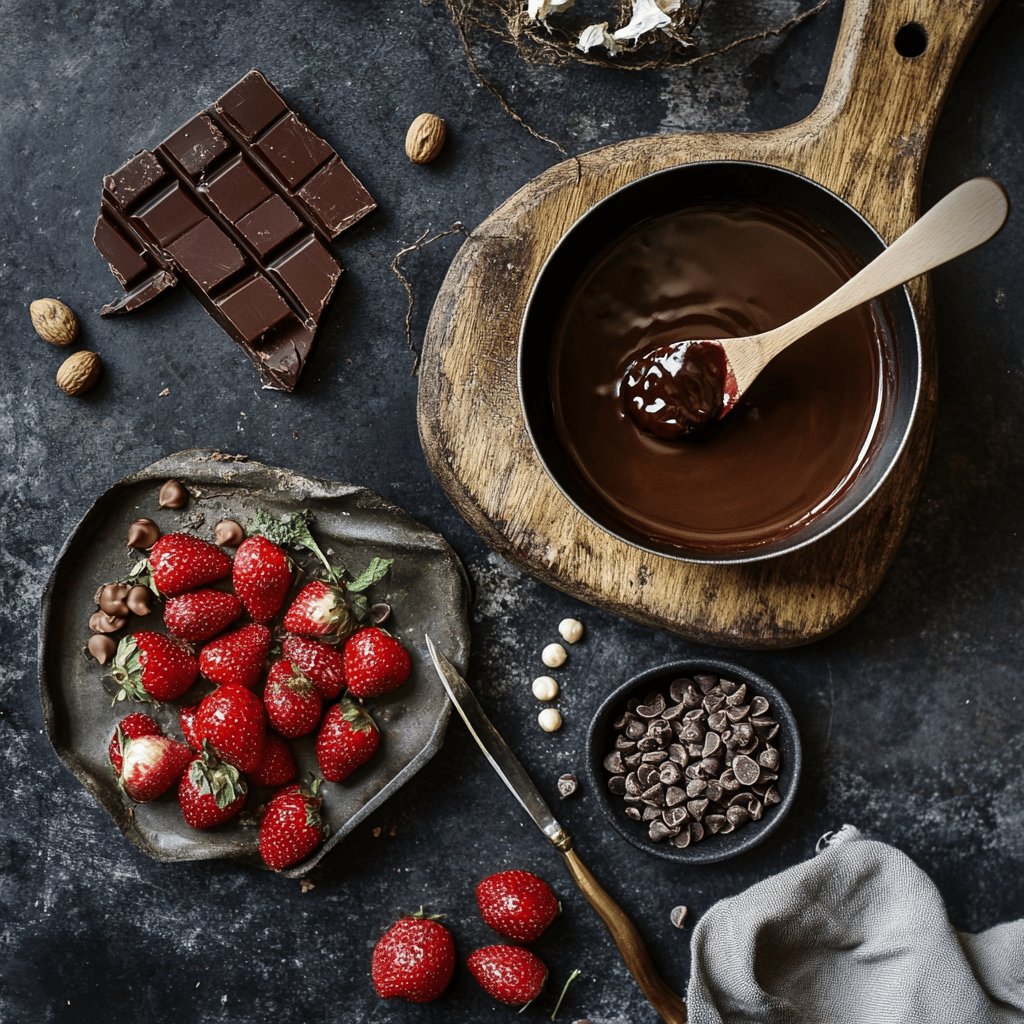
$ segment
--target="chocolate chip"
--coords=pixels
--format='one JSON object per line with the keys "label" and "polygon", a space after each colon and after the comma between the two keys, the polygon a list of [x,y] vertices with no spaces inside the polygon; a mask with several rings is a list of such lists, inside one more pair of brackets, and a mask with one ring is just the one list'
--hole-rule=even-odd
{"label": "chocolate chip", "polygon": [[641,784],[636,771],[626,775],[624,781],[624,791],[631,795],[639,796],[645,786]]}
{"label": "chocolate chip", "polygon": [[769,807],[779,804],[781,801],[781,796],[778,790],[775,786],[770,786],[764,795],[763,800],[765,807]]}
{"label": "chocolate chip", "polygon": [[93,633],[106,634],[114,633],[121,629],[125,625],[126,621],[125,617],[115,616],[110,616],[102,611],[97,611],[89,618],[89,628]]}
{"label": "chocolate chip", "polygon": [[607,784],[609,791],[616,795],[622,795],[626,793],[626,781],[624,777],[620,775],[618,776],[613,776],[609,779]]}
{"label": "chocolate chip", "polygon": [[690,763],[684,770],[684,777],[689,780],[698,779],[700,775],[699,763]]}
{"label": "chocolate chip", "polygon": [[670,841],[673,846],[677,848],[683,849],[689,846],[691,839],[689,828],[684,828],[674,837]]}
{"label": "chocolate chip", "polygon": [[644,807],[641,816],[641,821],[648,822],[661,819],[662,813],[661,809],[655,805],[651,804]]}
{"label": "chocolate chip", "polygon": [[642,756],[639,752],[635,752],[635,753],[624,755],[623,758],[624,763],[627,769],[634,769],[640,765]]}
{"label": "chocolate chip", "polygon": [[615,740],[615,749],[619,750],[624,756],[637,750],[637,742],[629,739],[623,735],[618,735]]}
{"label": "chocolate chip", "polygon": [[603,765],[606,771],[613,774],[624,774],[626,769],[622,759],[622,755],[621,751],[616,750],[604,757]]}
{"label": "chocolate chip", "polygon": [[746,718],[749,714],[749,705],[741,705],[737,706],[732,706],[725,708],[725,714],[729,722],[734,723],[738,722]]}
{"label": "chocolate chip", "polygon": [[650,723],[647,732],[647,738],[653,739],[661,745],[666,745],[673,731],[670,723],[663,719],[657,719]]}
{"label": "chocolate chip", "polygon": [[751,813],[743,806],[736,805],[729,807],[726,811],[726,817],[735,827],[742,825],[751,820]]}
{"label": "chocolate chip", "polygon": [[670,913],[670,921],[674,927],[681,929],[685,927],[688,914],[688,908],[684,906],[675,906]]}
{"label": "chocolate chip", "polygon": [[754,760],[747,756],[742,754],[735,757],[732,763],[732,770],[737,780],[744,786],[752,786],[757,782],[760,776],[760,767]]}
{"label": "chocolate chip", "polygon": [[642,762],[652,764],[660,764],[668,759],[668,752],[664,750],[655,750],[641,755]]}
{"label": "chocolate chip", "polygon": [[702,698],[696,687],[691,683],[680,701],[684,707],[689,710],[700,708]]}
{"label": "chocolate chip", "polygon": [[140,617],[148,615],[152,612],[153,595],[147,586],[137,585],[129,589],[126,599],[126,604],[130,612]]}
{"label": "chocolate chip", "polygon": [[749,808],[750,819],[753,821],[759,821],[763,817],[764,807],[760,801],[754,801]]}
{"label": "chocolate chip", "polygon": [[646,734],[646,727],[643,722],[633,719],[626,724],[625,733],[627,737],[634,740],[638,740]]}
{"label": "chocolate chip", "polygon": [[680,781],[683,776],[683,770],[674,761],[666,761],[661,767],[659,775],[659,781],[667,786],[672,785]]}
{"label": "chocolate chip", "polygon": [[97,603],[102,611],[111,617],[126,617],[130,611],[125,601],[130,587],[123,583],[110,583],[100,588],[97,595]]}
{"label": "chocolate chip", "polygon": [[726,701],[729,706],[734,707],[742,705],[746,701],[747,687],[745,683],[738,686],[733,693],[728,696]]}
{"label": "chocolate chip", "polygon": [[126,544],[129,548],[140,550],[150,550],[159,538],[160,532],[156,523],[146,517],[135,520],[129,527]]}
{"label": "chocolate chip", "polygon": [[702,798],[697,799],[691,799],[686,802],[686,808],[691,818],[695,821],[699,821],[703,816],[706,811],[709,804],[709,800]]}
{"label": "chocolate chip", "polygon": [[703,797],[707,793],[708,782],[704,779],[694,779],[689,781],[686,786],[686,793],[688,797],[693,798]]}
{"label": "chocolate chip", "polygon": [[648,735],[640,739],[636,744],[636,749],[642,753],[646,753],[659,749],[661,745],[656,737]]}
{"label": "chocolate chip", "polygon": [[695,674],[693,678],[701,693],[706,695],[712,689],[718,685],[718,677],[712,674]]}
{"label": "chocolate chip", "polygon": [[752,698],[750,702],[751,714],[754,717],[760,717],[765,715],[768,711],[770,706],[768,700],[762,696],[758,695]]}
{"label": "chocolate chip", "polygon": [[686,749],[682,744],[675,743],[668,746],[668,751],[670,759],[678,763],[681,767],[685,767],[690,759]]}
{"label": "chocolate chip", "polygon": [[702,703],[703,708],[707,712],[709,716],[718,711],[722,707],[725,702],[724,696],[720,693],[709,693],[704,699]]}
{"label": "chocolate chip", "polygon": [[680,718],[687,709],[682,703],[677,703],[666,708],[662,716],[665,721],[671,722]]}
{"label": "chocolate chip", "polygon": [[725,825],[727,820],[724,815],[716,814],[708,814],[703,823],[708,831],[712,834],[716,834],[720,832]]}
{"label": "chocolate chip", "polygon": [[575,775],[567,773],[560,776],[557,782],[558,791],[561,799],[566,799],[574,795],[578,789],[578,781]]}
{"label": "chocolate chip", "polygon": [[107,664],[115,655],[117,648],[117,643],[110,636],[99,634],[94,634],[89,639],[86,646],[89,654],[101,665]]}
{"label": "chocolate chip", "polygon": [[705,831],[701,823],[695,821],[690,824],[689,828],[691,843],[696,843],[702,841],[705,836]]}
{"label": "chocolate chip", "polygon": [[665,709],[666,703],[663,695],[656,693],[651,693],[645,698],[645,702],[637,707],[636,713],[643,718],[650,719],[659,717]]}
{"label": "chocolate chip", "polygon": [[713,731],[720,734],[726,729],[728,720],[726,711],[719,710],[709,716],[707,722],[709,728]]}
{"label": "chocolate chip", "polygon": [[738,722],[733,727],[733,734],[731,738],[734,746],[742,747],[750,743],[754,736],[754,731],[750,722]]}
{"label": "chocolate chip", "polygon": [[679,737],[688,743],[702,743],[705,733],[705,729],[699,722],[693,721],[685,721]]}
{"label": "chocolate chip", "polygon": [[684,802],[686,798],[686,793],[680,786],[669,786],[666,790],[666,805],[669,807],[674,807]]}
{"label": "chocolate chip", "polygon": [[706,788],[705,793],[709,800],[716,803],[723,802],[725,791],[721,783],[717,780],[712,779],[706,781]]}
{"label": "chocolate chip", "polygon": [[641,793],[641,798],[644,802],[652,805],[661,807],[665,806],[665,796],[664,787],[658,782],[656,782]]}
{"label": "chocolate chip", "polygon": [[238,547],[245,538],[245,532],[242,527],[237,521],[230,519],[223,519],[218,522],[214,529],[214,539],[218,545],[230,547]]}
{"label": "chocolate chip", "polygon": [[612,728],[616,731],[623,730],[629,722],[633,720],[633,716],[629,712],[625,712],[612,723]]}
{"label": "chocolate chip", "polygon": [[716,732],[712,731],[705,736],[702,753],[705,758],[714,756],[720,752],[723,746],[721,738]]}
{"label": "chocolate chip", "polygon": [[641,811],[636,806],[628,806],[624,808],[626,816],[636,821],[640,821],[642,817]]}
{"label": "chocolate chip", "polygon": [[677,834],[674,830],[665,825],[663,821],[654,821],[650,823],[649,832],[650,838],[655,842],[660,842]]}
{"label": "chocolate chip", "polygon": [[189,493],[179,481],[170,478],[160,487],[158,499],[160,508],[169,509],[180,509],[188,505]]}
{"label": "chocolate chip", "polygon": [[737,683],[731,680],[721,679],[719,685],[723,693],[728,696],[735,692],[738,687]]}
{"label": "chocolate chip", "polygon": [[662,817],[666,825],[672,828],[679,827],[688,820],[689,816],[687,809],[682,806],[672,806],[663,811]]}
{"label": "chocolate chip", "polygon": [[722,763],[720,759],[710,757],[702,759],[699,764],[700,774],[705,778],[716,778],[722,772]]}
{"label": "chocolate chip", "polygon": [[692,680],[682,677],[671,682],[669,686],[669,694],[670,698],[674,703],[678,703],[682,701],[688,687],[692,687]]}
{"label": "chocolate chip", "polygon": [[655,766],[647,764],[642,764],[636,769],[636,774],[641,790],[646,788],[651,785],[658,777],[658,770]]}

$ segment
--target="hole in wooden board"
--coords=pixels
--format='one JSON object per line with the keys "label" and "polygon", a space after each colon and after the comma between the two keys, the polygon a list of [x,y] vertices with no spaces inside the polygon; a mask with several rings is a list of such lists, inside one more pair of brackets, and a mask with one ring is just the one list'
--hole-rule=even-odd
{"label": "hole in wooden board", "polygon": [[928,36],[926,30],[919,24],[915,22],[910,22],[901,27],[896,33],[894,40],[894,45],[897,51],[901,56],[911,59],[918,57],[924,53],[928,44]]}

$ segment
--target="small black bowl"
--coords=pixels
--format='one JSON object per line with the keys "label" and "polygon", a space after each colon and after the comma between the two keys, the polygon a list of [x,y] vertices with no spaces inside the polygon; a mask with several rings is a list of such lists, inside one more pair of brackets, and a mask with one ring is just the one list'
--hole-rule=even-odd
{"label": "small black bowl", "polygon": [[[796,794],[802,763],[801,747],[795,719],[789,706],[778,690],[757,674],[735,663],[713,659],[692,659],[671,663],[648,670],[632,678],[606,698],[595,714],[588,733],[588,769],[592,789],[611,825],[624,839],[637,848],[664,859],[689,864],[708,864],[728,859],[754,847],[776,829],[790,809]],[[748,823],[734,832],[707,836],[703,841],[685,848],[677,848],[667,842],[656,844],[650,840],[643,825],[625,817],[621,798],[609,792],[603,760],[613,747],[614,735],[612,724],[632,697],[641,697],[654,690],[665,692],[673,680],[705,671],[747,685],[752,695],[760,695],[769,700],[774,717],[781,727],[775,742],[782,756],[778,784],[781,802],[768,810],[760,821]]]}

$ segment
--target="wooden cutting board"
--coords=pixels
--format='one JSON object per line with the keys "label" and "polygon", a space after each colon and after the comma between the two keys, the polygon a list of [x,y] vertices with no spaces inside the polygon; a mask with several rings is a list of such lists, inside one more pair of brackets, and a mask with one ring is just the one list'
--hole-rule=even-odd
{"label": "wooden cutting board", "polygon": [[[936,400],[936,356],[928,279],[913,281],[909,290],[921,325],[923,352],[922,394],[916,424],[897,466],[873,501],[844,526],[804,549],[767,562],[730,566],[688,564],[642,551],[606,533],[579,513],[551,482],[528,440],[517,390],[516,350],[524,308],[539,269],[560,238],[586,210],[612,192],[649,172],[708,159],[754,161],[796,171],[824,185],[858,208],[888,242],[916,219],[923,163],[947,90],[963,57],[997,0],[847,0],[834,59],[821,102],[808,118],[783,129],[757,133],[656,135],[622,142],[555,165],[519,190],[473,231],[456,256],[439,293],[426,333],[420,374],[418,420],[422,444],[430,466],[460,513],[497,551],[539,579],[585,601],[702,642],[749,648],[779,648],[807,643],[835,631],[857,614],[877,589],[903,538],[919,489],[931,442]],[[900,53],[921,36],[927,37],[924,52],[912,58]]]}

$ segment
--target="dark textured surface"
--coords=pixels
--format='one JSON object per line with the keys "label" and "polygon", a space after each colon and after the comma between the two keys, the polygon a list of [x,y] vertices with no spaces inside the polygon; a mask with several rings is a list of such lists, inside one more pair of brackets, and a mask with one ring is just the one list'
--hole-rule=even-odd
{"label": "dark textured surface", "polygon": [[[561,1018],[621,1024],[652,1019],[596,921],[455,724],[439,757],[314,872],[315,889],[227,864],[158,865],[134,850],[52,753],[43,734],[33,657],[37,598],[64,535],[103,488],[161,455],[195,444],[245,452],[268,463],[368,485],[445,534],[465,558],[478,589],[471,680],[543,789],[554,798],[557,775],[581,768],[587,721],[604,693],[641,668],[695,652],[693,645],[586,609],[524,577],[490,554],[455,515],[424,467],[414,427],[414,384],[401,327],[405,298],[387,267],[394,252],[429,226],[474,222],[557,155],[520,130],[472,80],[441,7],[407,3],[135,3],[89,5],[1,0],[5,55],[0,71],[0,158],[6,195],[0,221],[5,366],[0,378],[2,473],[0,760],[0,1020],[88,1024],[128,1015],[225,1022],[509,1020],[512,1012],[489,1002],[462,970],[445,1001],[423,1009],[376,1002],[366,977],[370,947],[391,917],[422,902],[447,913],[463,955],[492,938],[473,909],[472,884],[490,871],[513,865],[540,871],[557,886],[566,913],[539,945],[559,983],[573,966],[583,969]],[[606,828],[587,793],[560,808],[586,860],[640,923],[673,983],[685,983],[688,933],[672,928],[667,914],[679,902],[698,915],[713,901],[810,854],[818,835],[847,821],[906,850],[938,881],[956,925],[975,930],[1024,913],[1024,732],[1020,729],[1022,381],[1020,214],[990,246],[935,274],[942,389],[935,449],[911,532],[881,591],[855,624],[809,649],[739,658],[782,688],[801,724],[806,759],[801,797],[778,833],[743,859],[687,871],[639,855]],[[128,323],[103,323],[93,312],[117,287],[89,240],[103,173],[132,151],[152,144],[255,64],[264,70],[362,177],[382,207],[337,248],[348,270],[296,395],[256,391],[243,355],[186,295],[171,296]],[[496,49],[488,65],[524,113],[575,151],[645,131],[779,126],[810,111],[823,83],[841,11],[837,3],[788,38],[744,49],[694,72],[636,76],[531,69]],[[935,141],[926,179],[926,203],[977,172],[1000,177],[1016,199],[1024,183],[1019,52],[1024,32],[1024,6],[1013,0],[998,9],[958,81]],[[26,314],[30,299],[52,293],[81,312],[86,343],[102,353],[107,373],[90,397],[70,401],[51,384],[61,354],[34,338]],[[562,673],[566,729],[551,737],[538,731],[528,681],[539,671],[538,651],[567,612],[584,619],[589,633]],[[407,123],[425,109],[448,117],[451,140],[436,165],[414,169],[401,153]],[[419,327],[455,242],[409,258],[421,299]],[[739,6],[717,0],[714,11],[787,8],[783,0]],[[521,1019],[545,1020],[546,997]]]}

